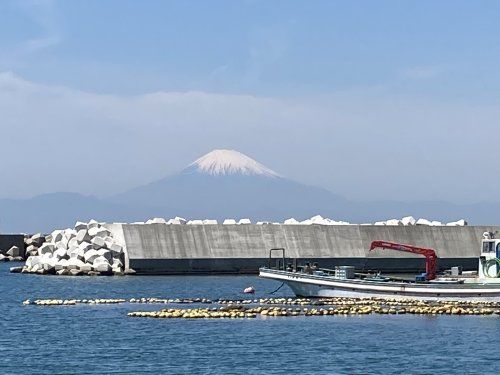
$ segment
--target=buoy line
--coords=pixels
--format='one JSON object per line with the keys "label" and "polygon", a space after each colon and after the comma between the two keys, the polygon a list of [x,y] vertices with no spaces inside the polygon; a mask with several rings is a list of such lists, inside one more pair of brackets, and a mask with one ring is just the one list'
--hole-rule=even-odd
{"label": "buoy line", "polygon": [[426,314],[437,315],[441,314],[450,315],[500,315],[500,302],[496,301],[426,301],[411,299],[377,298],[350,298],[346,297],[311,299],[307,298],[272,298],[250,299],[222,299],[214,300],[203,298],[177,298],[165,299],[153,297],[148,298],[143,297],[130,299],[110,298],[78,299],[45,299],[25,300],[22,305],[54,306],[95,305],[118,304],[158,304],[173,305],[182,304],[217,305],[221,307],[207,308],[202,307],[188,308],[171,308],[150,312],[131,312],[127,316],[140,317],[188,317],[192,315],[196,317],[226,317],[253,317],[247,315],[278,316],[297,316],[378,314]]}
{"label": "buoy line", "polygon": [[427,315],[500,315],[500,309],[480,308],[470,308],[456,307],[449,305],[429,307],[412,307],[408,308],[394,307],[389,308],[376,305],[378,306],[351,306],[320,308],[296,308],[273,306],[261,306],[250,308],[239,306],[234,306],[231,308],[217,308],[211,309],[205,308],[183,309],[164,309],[157,311],[142,311],[130,312],[126,315],[130,317],[155,318],[180,319],[205,319],[238,318],[274,317],[321,316],[344,315],[365,315],[374,314],[387,315],[404,314]]}

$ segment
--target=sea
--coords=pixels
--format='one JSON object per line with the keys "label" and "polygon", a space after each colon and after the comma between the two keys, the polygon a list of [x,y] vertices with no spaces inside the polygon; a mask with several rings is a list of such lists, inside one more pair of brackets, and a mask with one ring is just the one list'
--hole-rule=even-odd
{"label": "sea", "polygon": [[[126,316],[129,311],[160,310],[164,305],[135,304],[58,306],[48,307],[22,304],[23,300],[45,299],[136,298],[146,297],[177,298],[241,299],[248,297],[241,292],[245,287],[252,286],[257,290],[254,298],[268,297],[280,284],[253,276],[160,276],[82,277],[47,276],[8,273],[13,263],[0,263],[0,374],[483,374],[500,374],[500,316],[435,316],[389,315],[335,316],[206,320],[130,318]],[[294,296],[289,288],[283,287],[272,296]]]}

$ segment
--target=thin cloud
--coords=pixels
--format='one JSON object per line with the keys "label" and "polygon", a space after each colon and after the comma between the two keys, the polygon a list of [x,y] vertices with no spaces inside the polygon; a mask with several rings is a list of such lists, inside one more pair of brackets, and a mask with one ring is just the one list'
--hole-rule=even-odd
{"label": "thin cloud", "polygon": [[441,68],[436,66],[417,66],[406,69],[401,72],[401,75],[406,78],[414,80],[427,80],[435,77],[439,75],[441,71]]}
{"label": "thin cloud", "polygon": [[60,25],[57,9],[57,4],[55,0],[26,0],[24,1],[16,2],[17,8],[26,15],[36,24],[42,29],[42,33],[34,37],[20,43],[17,50],[15,53],[21,56],[34,53],[58,45],[63,40]]}
{"label": "thin cloud", "polygon": [[[365,90],[341,92],[319,98],[303,98],[287,99],[195,91],[183,92],[159,92],[132,96],[106,95],[28,81],[12,73],[1,73],[0,78],[0,137],[10,140],[0,147],[0,170],[2,174],[0,197],[28,196],[44,192],[69,191],[106,195],[155,180],[181,169],[200,155],[216,148],[229,148],[241,151],[286,176],[303,182],[321,185],[352,199],[410,199],[483,200],[496,198],[500,177],[491,174],[491,166],[483,160],[496,160],[496,149],[492,147],[477,147],[477,134],[494,134],[500,119],[500,110],[496,106],[453,104],[426,101],[385,92]],[[489,175],[491,180],[489,184],[477,184],[477,175]]]}

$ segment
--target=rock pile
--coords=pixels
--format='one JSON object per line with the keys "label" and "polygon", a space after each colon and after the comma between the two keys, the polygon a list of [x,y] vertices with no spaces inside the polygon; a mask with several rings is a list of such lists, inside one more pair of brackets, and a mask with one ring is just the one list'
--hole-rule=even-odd
{"label": "rock pile", "polygon": [[32,243],[32,247],[28,252],[29,256],[22,270],[23,273],[54,274],[63,275],[124,275],[124,254],[122,245],[118,244],[113,237],[111,232],[95,220],[91,220],[89,223],[77,222],[73,229],[57,230],[45,237],[45,241],[38,248]]}
{"label": "rock pile", "polygon": [[[467,222],[463,219],[457,221],[446,223],[434,220],[429,220],[424,218],[416,219],[410,215],[401,219],[391,219],[383,221],[378,221],[374,223],[359,224],[362,225],[411,226],[415,225],[438,226],[466,226]],[[334,220],[329,218],[325,218],[320,215],[316,215],[308,219],[301,221],[292,218],[286,219],[283,223],[267,221],[258,221],[255,225],[278,225],[282,224],[287,225],[335,225],[339,226],[348,225],[357,225],[357,224],[339,220]],[[206,220],[196,219],[187,220],[181,217],[176,217],[167,220],[163,218],[156,218],[150,219],[145,222],[134,222],[133,224],[147,225],[148,224],[183,225],[218,225],[217,220],[204,219]],[[239,219],[228,218],[222,221],[222,225],[239,225],[252,224],[251,220],[247,218]]]}
{"label": "rock pile", "polygon": [[[360,224],[363,225],[390,226],[411,226],[415,225],[438,226],[466,226],[467,222],[463,219],[454,222],[444,223],[437,221],[433,221],[423,218],[417,220],[411,216],[408,216],[401,219],[391,219],[384,221],[379,221],[374,223]],[[299,221],[293,218],[288,219],[284,221],[283,225],[314,225],[312,224],[321,225],[356,225],[345,221],[338,221],[327,218],[323,218],[321,215],[317,215],[303,221]],[[256,224],[271,224],[266,222],[260,222]]]}
{"label": "rock pile", "polygon": [[26,252],[25,251],[26,257],[32,256],[36,256],[38,253],[38,249],[44,244],[46,240],[44,236],[40,233],[31,236],[27,235],[26,235],[24,239],[24,241]]}

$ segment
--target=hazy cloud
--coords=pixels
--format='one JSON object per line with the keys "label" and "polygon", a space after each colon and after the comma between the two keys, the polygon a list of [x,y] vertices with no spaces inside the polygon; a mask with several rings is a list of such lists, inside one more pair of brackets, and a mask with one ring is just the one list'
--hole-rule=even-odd
{"label": "hazy cloud", "polygon": [[4,64],[11,66],[23,61],[25,59],[38,52],[57,45],[62,41],[62,37],[60,21],[57,12],[57,4],[55,0],[22,0],[11,2],[12,7],[26,16],[32,23],[38,27],[40,33],[31,37],[21,41],[12,48],[2,50],[1,54]]}
{"label": "hazy cloud", "polygon": [[417,66],[413,67],[403,70],[402,73],[403,77],[410,79],[417,80],[422,80],[429,79],[435,77],[439,74],[442,69],[437,66]]}
{"label": "hazy cloud", "polygon": [[[494,134],[500,121],[500,109],[495,106],[456,105],[425,101],[410,97],[393,96],[381,89],[340,92],[323,97],[295,100],[244,95],[229,95],[201,92],[160,92],[131,96],[103,95],[62,87],[37,84],[10,73],[0,73],[0,168],[1,174],[0,197],[27,196],[43,192],[66,191],[101,194],[114,193],[174,173],[202,154],[214,148],[232,148],[242,151],[283,175],[302,181],[321,185],[350,198],[363,199],[448,199],[458,201],[496,200],[500,178],[491,172],[499,159],[496,147],[482,147],[485,135]],[[487,185],[477,176],[489,176]]]}

